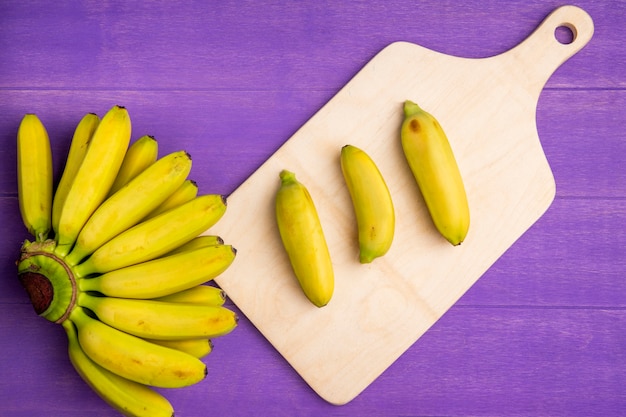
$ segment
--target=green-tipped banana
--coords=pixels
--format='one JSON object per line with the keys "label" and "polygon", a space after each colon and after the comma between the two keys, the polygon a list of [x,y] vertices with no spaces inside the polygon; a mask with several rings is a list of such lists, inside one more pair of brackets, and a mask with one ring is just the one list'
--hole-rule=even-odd
{"label": "green-tipped banana", "polygon": [[359,258],[361,263],[370,263],[376,258],[385,255],[392,244],[395,228],[395,214],[391,195],[384,179],[375,163],[367,153],[352,145],[346,145],[342,148],[340,162],[343,175],[352,201],[357,223],[359,250]]}
{"label": "green-tipped banana", "polygon": [[152,136],[144,135],[131,144],[128,149],[123,160],[117,175],[107,195],[111,196],[156,161],[158,156],[158,143]]}
{"label": "green-tipped banana", "polygon": [[42,242],[46,239],[51,228],[53,176],[52,165],[52,156],[48,133],[39,118],[34,114],[26,114],[21,121],[18,129],[17,138],[18,197],[21,216],[25,226],[38,242]]}
{"label": "green-tipped banana", "polygon": [[52,211],[52,227],[56,234],[58,234],[58,228],[61,211],[72,183],[81,165],[94,132],[100,122],[100,118],[95,113],[87,113],[80,120],[74,132],[66,162],[61,178],[55,192],[54,197]]}
{"label": "green-tipped banana", "polygon": [[145,339],[153,343],[170,348],[182,351],[200,359],[205,357],[211,353],[213,349],[213,342],[209,339],[192,339],[170,340],[163,340]]}
{"label": "green-tipped banana", "polygon": [[100,205],[85,224],[77,238],[75,246],[65,260],[71,265],[75,265],[118,234],[137,224],[147,214],[164,201],[184,182],[191,169],[191,157],[184,151],[179,151],[164,156],[148,167]]}
{"label": "green-tipped banana", "polygon": [[155,298],[154,299],[159,301],[194,304],[219,306],[224,304],[226,300],[226,294],[222,289],[214,286],[201,284],[194,287],[164,296]]}
{"label": "green-tipped banana", "polygon": [[405,117],[401,129],[401,141],[405,156],[418,185],[433,221],[439,233],[453,245],[458,245],[463,242],[468,232],[470,221],[470,213],[464,184],[452,149],[444,131],[436,119],[413,102],[407,100],[404,104],[404,113]]}
{"label": "green-tipped banana", "polygon": [[198,186],[196,182],[188,178],[172,195],[146,216],[146,220],[154,217],[166,211],[184,204],[196,198],[198,193]]}
{"label": "green-tipped banana", "polygon": [[334,272],[327,244],[315,205],[306,187],[296,179],[295,174],[284,169],[280,174],[281,184],[275,198],[275,213],[281,239],[296,277],[306,297],[317,307],[325,306],[332,297],[334,289]]}
{"label": "green-tipped banana", "polygon": [[217,222],[224,215],[226,208],[226,200],[223,196],[211,194],[197,197],[189,202],[148,220],[142,222],[118,235],[99,248],[84,262],[74,267],[78,276],[83,277],[96,273],[104,273],[153,259],[169,252],[204,232]]}
{"label": "green-tipped banana", "polygon": [[196,304],[174,303],[161,301],[92,296],[82,292],[78,298],[78,304],[89,309],[95,313],[99,320],[121,331],[143,338],[162,340],[197,339],[202,339],[218,337],[230,333],[237,325],[238,318],[234,312],[222,306],[208,306]]}
{"label": "green-tipped banana", "polygon": [[148,386],[124,378],[102,367],[89,358],[84,352],[79,344],[77,331],[73,323],[68,320],[62,323],[68,337],[68,351],[70,360],[77,372],[90,387],[107,403],[125,416],[130,417],[174,417],[174,410],[170,402],[162,395]]}
{"label": "green-tipped banana", "polygon": [[236,252],[232,246],[226,245],[208,247],[156,259],[114,270],[92,278],[86,278],[78,280],[78,286],[83,291],[96,291],[111,297],[150,299],[170,295],[196,286],[211,280],[226,270],[234,260]]}
{"label": "green-tipped banana", "polygon": [[65,256],[69,253],[80,231],[91,215],[104,200],[119,170],[130,141],[131,131],[131,123],[127,110],[120,106],[115,106],[103,116],[93,135],[82,163],[71,185],[60,213],[57,240],[58,244],[56,250],[58,255]]}
{"label": "green-tipped banana", "polygon": [[143,339],[118,330],[90,316],[80,307],[76,307],[69,318],[76,326],[80,346],[88,357],[104,368],[127,379],[146,385],[165,388],[176,388],[192,385],[199,382],[205,378],[207,373],[206,365],[197,358],[184,352],[149,342]]}

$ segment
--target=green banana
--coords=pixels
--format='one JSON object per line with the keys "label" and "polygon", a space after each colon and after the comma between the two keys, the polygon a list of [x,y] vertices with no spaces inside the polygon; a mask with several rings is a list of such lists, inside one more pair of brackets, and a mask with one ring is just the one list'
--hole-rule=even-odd
{"label": "green banana", "polygon": [[464,184],[452,149],[444,131],[434,116],[420,108],[416,103],[408,100],[404,103],[404,119],[401,129],[401,141],[405,157],[414,176],[435,226],[441,235],[453,245],[459,245],[464,241],[469,229],[470,219],[470,212]]}
{"label": "green banana", "polygon": [[230,245],[219,245],[202,248],[154,259],[107,272],[92,278],[79,279],[77,283],[81,291],[96,291],[111,297],[146,299],[161,297],[176,293],[197,286],[214,278],[227,269],[234,260],[237,251]]}
{"label": "green banana", "polygon": [[374,259],[386,254],[392,243],[395,230],[395,213],[392,198],[384,179],[375,163],[367,153],[352,145],[345,145],[341,150],[340,160],[342,172],[352,201],[357,223],[359,250],[359,258],[361,263],[371,263]]}
{"label": "green banana", "polygon": [[153,136],[144,135],[130,145],[125,155],[117,175],[109,191],[108,196],[111,196],[156,161],[158,157],[158,143]]}
{"label": "green banana", "polygon": [[192,385],[199,382],[207,376],[207,369],[205,364],[197,358],[184,352],[149,342],[139,337],[118,330],[90,316],[80,307],[76,307],[70,316],[70,320],[76,325],[79,344],[89,358],[107,370],[135,382],[151,386],[165,388],[176,388]]}
{"label": "green banana", "polygon": [[75,265],[118,234],[137,224],[148,213],[170,196],[185,180],[191,169],[191,157],[184,151],[178,151],[164,156],[151,165],[126,184],[117,192],[103,202],[94,212],[83,227],[78,236],[74,247],[65,259],[68,264]]}
{"label": "green banana", "polygon": [[20,211],[23,222],[27,229],[39,243],[45,241],[51,229],[53,179],[52,157],[49,136],[43,124],[35,114],[25,114],[18,127],[17,138],[18,198]]}
{"label": "green banana", "polygon": [[106,197],[111,186],[117,174],[129,144],[131,133],[131,123],[127,110],[120,106],[115,106],[105,114],[95,130],[83,160],[74,178],[60,212],[58,229],[56,253],[60,256],[66,256],[71,249],[80,231],[91,215]]}
{"label": "green banana", "polygon": [[210,194],[197,197],[189,202],[138,224],[116,236],[100,247],[88,258],[82,263],[77,265],[73,268],[79,277],[84,277],[96,273],[104,273],[153,259],[167,253],[204,232],[217,222],[224,215],[226,208],[226,198],[220,195]]}
{"label": "green banana", "polygon": [[64,170],[54,195],[52,210],[52,227],[57,235],[61,210],[73,181],[81,165],[94,132],[100,122],[100,118],[95,113],[87,113],[81,119],[76,127],[71,143]]}
{"label": "green banana", "polygon": [[228,334],[236,327],[238,319],[234,312],[222,306],[210,306],[195,304],[178,303],[148,300],[93,296],[86,293],[81,293],[78,298],[78,304],[89,309],[95,313],[99,320],[121,331],[143,338],[162,340],[197,339],[213,338]]}
{"label": "green banana", "polygon": [[323,307],[331,300],[334,290],[334,272],[329,251],[322,227],[316,208],[309,192],[305,186],[297,180],[294,173],[283,169],[279,175],[281,183],[275,198],[275,213],[280,236],[295,275],[306,297],[317,307]]}
{"label": "green banana", "polygon": [[162,395],[150,387],[124,378],[102,367],[90,359],[84,352],[79,344],[77,331],[73,323],[68,320],[62,323],[68,337],[68,352],[71,363],[77,372],[90,387],[107,403],[125,416],[130,417],[174,417],[174,410],[170,402]]}

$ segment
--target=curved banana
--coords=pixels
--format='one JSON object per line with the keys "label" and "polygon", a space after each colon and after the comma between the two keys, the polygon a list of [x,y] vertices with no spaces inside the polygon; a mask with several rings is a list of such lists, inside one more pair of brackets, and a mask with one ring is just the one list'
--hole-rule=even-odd
{"label": "curved banana", "polygon": [[198,191],[198,186],[196,182],[190,179],[186,179],[183,183],[175,192],[150,213],[146,216],[145,220],[152,218],[172,208],[177,207],[190,201],[197,197]]}
{"label": "curved banana", "polygon": [[214,235],[201,235],[180,246],[167,254],[168,255],[196,249],[209,246],[221,245],[225,243],[222,238],[218,236]]}
{"label": "curved banana", "polygon": [[209,339],[193,339],[171,340],[163,340],[145,339],[151,342],[160,345],[185,352],[197,358],[202,359],[211,353],[213,349],[213,342]]}
{"label": "curved banana", "polygon": [[20,213],[25,226],[38,242],[42,242],[46,239],[51,228],[53,181],[52,154],[48,133],[39,118],[34,114],[26,114],[21,121],[17,133],[17,160],[18,194]]}
{"label": "curved banana", "polygon": [[103,202],[94,212],[85,224],[78,236],[74,247],[65,259],[68,264],[72,266],[77,264],[88,255],[117,235],[138,223],[143,217],[171,195],[185,180],[191,169],[191,157],[184,151],[177,151],[162,157],[139,174],[117,192]]}
{"label": "curved banana", "polygon": [[201,284],[194,287],[164,296],[155,298],[153,299],[160,301],[195,304],[214,306],[219,306],[224,304],[226,300],[226,294],[222,289],[209,285],[203,285]]}
{"label": "curved banana", "polygon": [[207,369],[205,364],[197,358],[184,352],[155,344],[118,330],[100,321],[89,316],[81,307],[77,306],[70,315],[70,320],[76,325],[79,343],[86,355],[95,362],[109,371],[135,382],[151,386],[166,388],[176,388],[192,385],[199,382],[207,376]]}
{"label": "curved banana", "polygon": [[87,151],[88,146],[95,130],[100,122],[100,118],[95,113],[87,113],[81,119],[75,129],[66,161],[62,176],[56,189],[54,196],[52,210],[52,229],[58,234],[58,229],[60,214],[69,190]]}
{"label": "curved banana", "polygon": [[343,175],[346,182],[356,216],[360,256],[359,257],[361,263],[370,263],[376,258],[386,254],[392,243],[395,230],[395,214],[391,195],[382,175],[374,162],[366,152],[352,145],[345,145],[341,150],[340,162]]}
{"label": "curved banana", "polygon": [[226,198],[220,195],[209,194],[197,197],[191,201],[148,220],[142,222],[118,235],[99,248],[84,262],[74,267],[74,270],[79,277],[85,277],[94,273],[104,273],[150,260],[167,253],[204,232],[217,222],[224,215],[226,208]]}
{"label": "curved banana", "polygon": [[95,313],[99,320],[110,326],[122,331],[142,338],[162,340],[197,339],[215,338],[230,333],[237,325],[238,318],[234,312],[222,306],[209,306],[194,304],[177,303],[149,300],[91,296],[85,293],[81,293],[78,298],[78,304],[89,309]]}
{"label": "curved banana", "polygon": [[153,136],[144,135],[130,145],[125,155],[117,175],[107,196],[111,196],[156,161],[158,157],[158,143]]}
{"label": "curved banana", "polygon": [[106,197],[111,186],[117,174],[129,144],[131,133],[131,123],[127,110],[120,106],[114,106],[103,117],[93,135],[82,163],[71,185],[60,213],[57,240],[56,254],[60,256],[66,256],[71,249],[80,231],[91,215]]}
{"label": "curved banana", "polygon": [[92,278],[79,279],[77,283],[81,291],[96,291],[111,297],[146,299],[161,297],[172,294],[197,286],[214,278],[226,270],[233,261],[236,255],[236,251],[232,246],[226,245],[208,247],[156,259],[114,270]]}
{"label": "curved banana", "polygon": [[446,135],[437,120],[430,114],[423,110],[416,104],[408,100],[404,104],[404,113],[405,117],[401,129],[401,139],[403,150],[411,170],[416,180],[437,230],[453,245],[458,245],[463,242],[468,232],[470,221],[470,213],[464,184],[454,155]]}
{"label": "curved banana", "polygon": [[162,395],[153,389],[145,385],[132,381],[113,373],[97,364],[86,355],[79,344],[77,330],[71,321],[67,320],[62,323],[68,337],[68,350],[70,361],[77,372],[88,385],[107,403],[125,416],[130,417],[173,417],[174,410],[170,402]]}
{"label": "curved banana", "polygon": [[280,174],[281,184],[275,199],[275,213],[280,236],[293,270],[305,295],[316,307],[323,307],[331,300],[334,290],[334,272],[327,244],[319,218],[313,201],[306,187],[296,179],[295,174],[284,169]]}

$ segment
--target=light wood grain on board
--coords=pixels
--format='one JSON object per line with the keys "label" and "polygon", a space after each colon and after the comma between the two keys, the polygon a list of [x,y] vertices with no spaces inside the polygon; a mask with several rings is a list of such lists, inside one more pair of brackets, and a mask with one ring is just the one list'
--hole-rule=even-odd
{"label": "light wood grain on board", "polygon": [[[257,328],[321,397],[335,405],[350,402],[435,323],[472,285],[546,210],[556,194],[554,180],[537,135],[534,112],[542,87],[556,68],[590,41],[594,29],[591,20],[582,9],[566,6],[553,12],[528,39],[510,51],[491,58],[475,60],[447,56],[406,42],[393,43],[378,54],[344,87],[229,197],[228,213],[211,232],[219,234],[226,240],[236,235],[237,260],[217,282]],[[448,135],[466,184],[471,214],[471,227],[465,243],[454,248],[436,233],[401,151],[398,134],[402,118],[402,102],[410,98],[437,117]],[[318,208],[332,256],[336,277],[335,293],[329,305],[319,310],[307,301],[298,286],[280,242],[274,219],[273,203],[281,169],[291,169],[308,188]],[[339,148],[348,143],[361,147],[376,161],[389,186],[396,210],[396,235],[388,255],[368,265],[359,265],[354,214],[339,166]],[[555,39],[554,30],[564,24],[575,32],[574,42],[565,46]]]}

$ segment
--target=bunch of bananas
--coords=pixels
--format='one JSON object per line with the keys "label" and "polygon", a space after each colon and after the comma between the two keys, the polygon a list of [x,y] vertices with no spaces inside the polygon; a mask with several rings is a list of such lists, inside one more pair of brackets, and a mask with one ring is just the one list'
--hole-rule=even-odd
{"label": "bunch of bananas", "polygon": [[64,327],[69,343],[69,357],[77,372],[106,402],[126,416],[172,417],[173,405],[153,387],[176,388],[198,383],[207,376],[207,367],[202,360],[213,348],[212,339],[228,334],[237,326],[237,314],[224,306],[225,294],[217,287],[204,284],[220,274],[234,261],[236,250],[218,237],[204,233],[222,217],[226,209],[226,198],[217,194],[198,195],[198,185],[188,178],[192,158],[183,150],[159,157],[157,142],[151,136],[144,136],[131,143],[131,121],[125,107],[114,106],[101,119],[95,114],[86,114],[77,125],[62,176],[54,193],[51,147],[46,129],[35,114],[25,114],[18,129],[17,141],[19,205],[22,219],[35,240],[24,242],[17,265],[20,281],[27,291],[37,314]]}
{"label": "bunch of bananas", "polygon": [[[410,100],[406,100],[403,107],[404,117],[400,132],[402,148],[409,167],[417,183],[435,227],[444,238],[455,246],[460,245],[468,234],[470,214],[465,188],[454,154],[444,131],[435,117]],[[276,219],[282,242],[287,253],[294,273],[305,295],[317,307],[325,306],[332,297],[334,285],[334,274],[330,256],[320,221],[312,198],[306,187],[296,179],[292,172],[284,170],[280,174],[281,184],[275,197]],[[363,150],[351,145],[346,145],[341,149],[340,160],[341,168],[351,199],[357,223],[360,263],[369,263],[387,253],[393,241],[395,229],[395,213],[392,198],[384,178],[372,158]]]}

